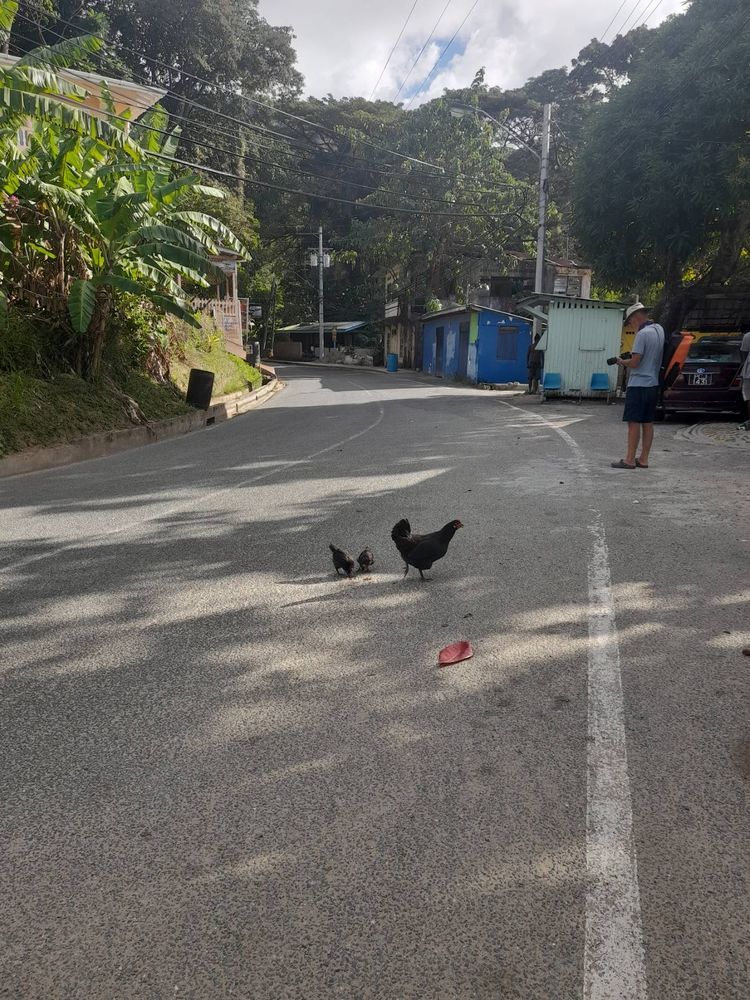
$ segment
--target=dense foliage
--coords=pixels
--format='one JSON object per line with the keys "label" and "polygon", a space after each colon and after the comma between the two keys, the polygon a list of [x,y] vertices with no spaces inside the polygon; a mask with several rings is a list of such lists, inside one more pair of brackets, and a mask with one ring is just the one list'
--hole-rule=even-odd
{"label": "dense foliage", "polygon": [[630,84],[615,91],[596,113],[578,161],[575,190],[575,222],[580,245],[596,264],[598,276],[612,287],[642,290],[664,283],[663,312],[666,325],[677,327],[696,294],[736,279],[747,263],[750,216],[750,94],[747,71],[750,60],[750,12],[744,0],[695,0],[684,15],[670,19],[649,35],[644,51],[635,63]]}
{"label": "dense foliage", "polygon": [[[7,297],[37,304],[49,315],[64,304],[75,339],[76,370],[90,377],[99,371],[118,293],[126,293],[190,322],[196,322],[179,282],[205,287],[212,268],[210,256],[217,253],[217,240],[244,256],[247,252],[226,225],[206,212],[191,210],[180,202],[185,193],[222,198],[222,191],[202,187],[196,174],[173,175],[171,159],[176,147],[176,135],[163,138],[166,115],[156,111],[130,132],[120,121],[101,122],[82,111],[82,93],[59,73],[99,47],[94,38],[67,41],[28,53],[2,74],[7,98],[0,109],[0,191],[3,197],[0,227],[0,265]],[[4,0],[0,5],[0,25],[9,28],[17,4]]]}
{"label": "dense foliage", "polygon": [[[654,31],[640,26],[606,44],[594,38],[568,67],[549,69],[515,90],[487,86],[481,69],[472,84],[413,110],[384,101],[300,97],[302,82],[295,65],[291,31],[261,17],[256,0],[22,0],[10,51],[22,53],[88,32],[105,40],[77,42],[77,65],[163,87],[169,118],[152,121],[151,151],[165,144],[178,158],[209,169],[200,176],[231,190],[231,196],[218,203],[194,181],[162,203],[163,171],[147,184],[150,205],[112,234],[115,265],[106,271],[116,279],[145,281],[154,262],[148,229],[158,220],[198,241],[219,233],[180,213],[180,199],[188,198],[190,212],[214,215],[253,249],[253,262],[240,276],[242,291],[264,307],[264,325],[313,319],[317,311],[317,279],[306,258],[321,224],[334,262],[326,277],[327,317],[381,319],[386,286],[414,300],[462,299],[485,261],[502,266],[511,252],[534,252],[538,162],[527,147],[538,148],[542,104],[554,103],[548,247],[550,254],[588,260],[600,287],[628,295],[664,284],[666,305],[685,308],[685,291],[736,279],[746,260],[748,95],[744,82],[749,53],[746,4],[741,0],[693,0]],[[168,276],[173,280],[193,248],[170,232]],[[90,261],[84,263],[94,287],[79,290],[77,303],[91,306],[94,330],[99,322],[93,292],[100,277]],[[138,160],[148,136],[141,130],[115,156]],[[140,189],[126,190],[121,180],[117,195],[129,206]],[[118,137],[99,129],[96,139],[116,150]],[[450,114],[456,104],[478,111],[457,119]],[[165,282],[147,290],[160,295],[171,287]],[[189,278],[198,280],[202,269],[191,266]],[[135,262],[143,249],[146,270]]]}

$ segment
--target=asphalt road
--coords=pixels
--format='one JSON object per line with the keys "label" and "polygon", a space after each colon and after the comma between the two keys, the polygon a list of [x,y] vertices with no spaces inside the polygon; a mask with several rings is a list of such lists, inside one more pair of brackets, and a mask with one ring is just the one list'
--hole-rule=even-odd
{"label": "asphalt road", "polygon": [[[2,619],[0,767],[0,996],[29,1000],[163,1000],[167,998],[471,1000],[746,1000],[750,993],[750,661],[740,653],[750,642],[750,449],[702,441],[672,425],[659,428],[649,471],[613,472],[625,441],[616,406],[536,403],[407,376],[285,367],[286,390],[249,415],[194,435],[114,457],[0,482]],[[428,531],[457,516],[465,523],[430,583],[403,577],[389,528],[402,516]],[[353,582],[334,579],[328,542],[375,549],[376,572]],[[440,648],[460,638],[474,643],[474,659],[441,671],[435,665]]]}

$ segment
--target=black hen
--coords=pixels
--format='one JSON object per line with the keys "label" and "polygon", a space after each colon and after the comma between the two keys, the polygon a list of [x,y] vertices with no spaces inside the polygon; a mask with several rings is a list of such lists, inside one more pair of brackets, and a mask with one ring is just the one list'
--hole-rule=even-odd
{"label": "black hen", "polygon": [[355,567],[355,562],[349,553],[329,543],[329,547],[332,553],[332,557],[334,566],[338,576],[342,570],[347,577],[351,578]]}
{"label": "black hen", "polygon": [[408,573],[410,565],[417,568],[422,579],[427,579],[424,575],[424,571],[430,569],[434,563],[446,555],[449,545],[456,531],[463,526],[461,521],[456,519],[448,523],[440,530],[424,535],[412,534],[410,523],[407,519],[401,519],[392,530],[392,537],[405,563],[404,577]]}
{"label": "black hen", "polygon": [[369,573],[375,561],[373,552],[368,546],[361,552],[357,558],[360,567],[360,571],[364,573]]}

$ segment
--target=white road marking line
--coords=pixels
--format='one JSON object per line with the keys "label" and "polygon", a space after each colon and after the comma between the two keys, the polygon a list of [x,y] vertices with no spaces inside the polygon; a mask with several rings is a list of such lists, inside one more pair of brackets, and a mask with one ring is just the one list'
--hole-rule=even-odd
{"label": "white road marking line", "polygon": [[645,1000],[647,995],[639,892],[629,776],[619,646],[611,583],[608,551],[604,529],[598,517],[591,527],[593,549],[589,570],[588,758],[587,781],[587,842],[586,853],[588,881],[584,967],[584,1000]]}
{"label": "white road marking line", "polygon": [[[583,1000],[647,1000],[647,987],[628,763],[619,645],[606,535],[600,513],[593,507],[594,516],[589,528],[593,543],[588,572],[589,611],[587,798],[586,847],[587,887]],[[582,476],[591,477],[583,450],[575,438],[546,418],[500,400],[501,404],[518,411],[553,429],[570,446]]]}

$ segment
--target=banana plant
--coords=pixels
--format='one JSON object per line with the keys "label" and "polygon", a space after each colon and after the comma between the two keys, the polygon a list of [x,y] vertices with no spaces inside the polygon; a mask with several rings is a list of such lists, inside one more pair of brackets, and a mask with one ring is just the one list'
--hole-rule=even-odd
{"label": "banana plant", "polygon": [[[86,37],[35,50],[9,68],[0,67],[0,86],[5,88],[0,114],[0,194],[4,196],[5,222],[0,222],[0,264],[4,273],[15,268],[20,279],[46,272],[50,288],[67,297],[69,320],[79,339],[78,364],[82,373],[92,378],[99,371],[110,319],[119,291],[135,295],[196,326],[198,321],[180,286],[183,279],[200,287],[207,287],[219,245],[228,247],[247,260],[250,255],[227,227],[207,213],[182,210],[179,202],[187,191],[220,198],[224,192],[203,185],[194,173],[171,177],[171,163],[179,136],[176,132],[166,135],[168,120],[161,109],[156,109],[129,130],[117,120],[101,121],[79,107],[83,97],[56,73],[99,45],[99,39]],[[16,0],[0,0],[0,35],[10,30],[17,5]],[[18,148],[17,130],[32,120],[27,149]],[[1,240],[7,228],[13,235],[13,249]],[[102,92],[105,105],[110,104],[104,82]]]}

